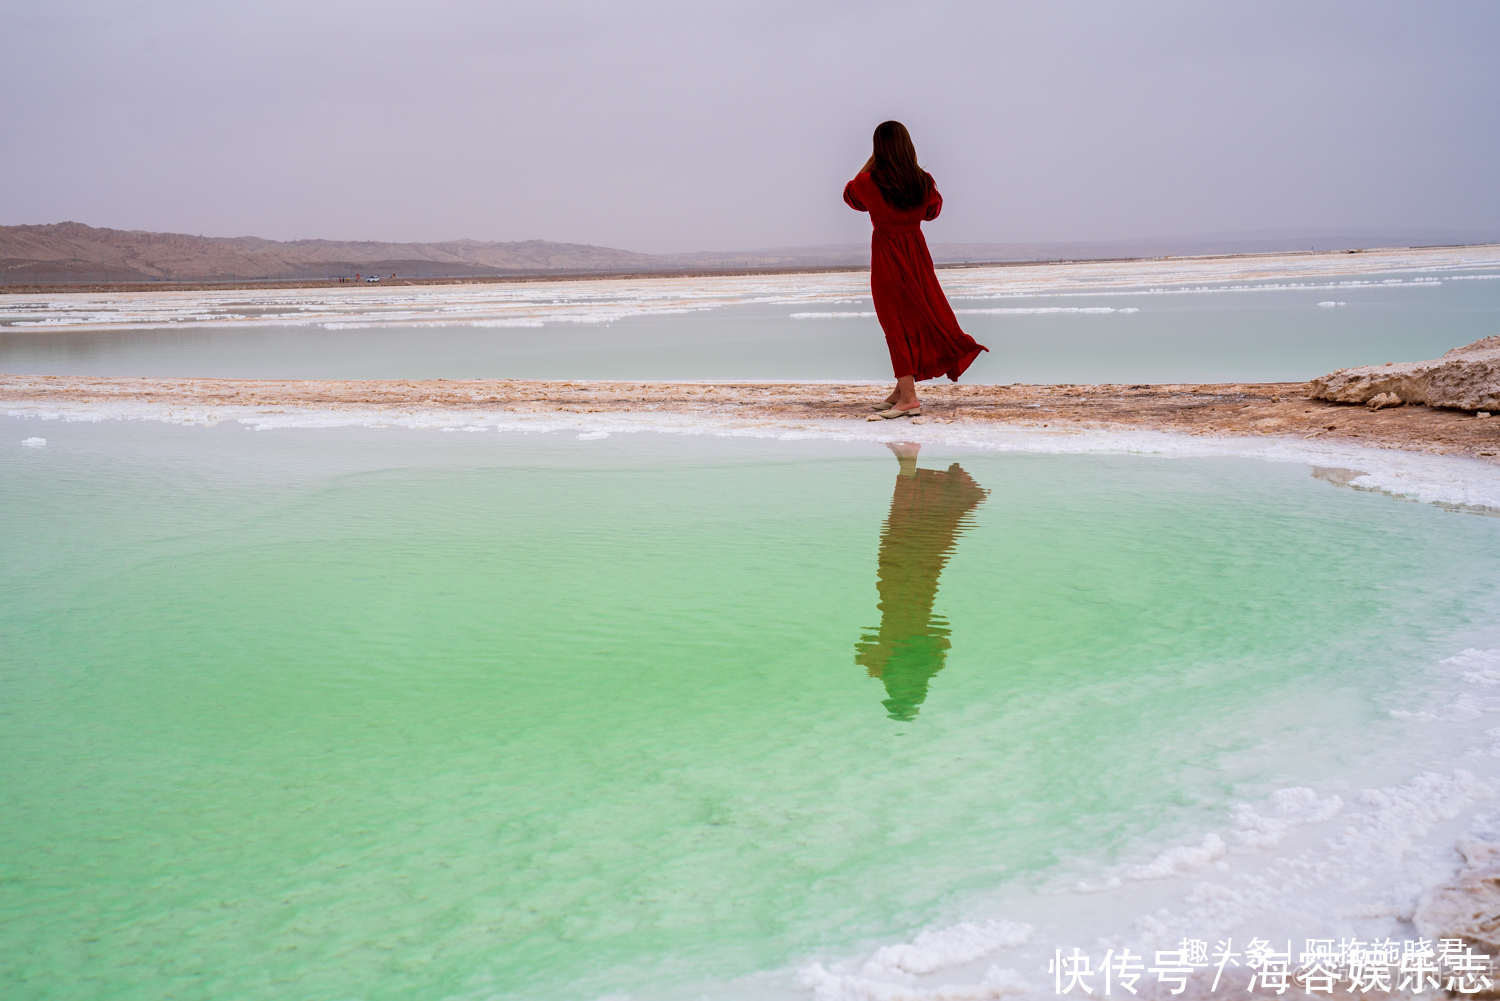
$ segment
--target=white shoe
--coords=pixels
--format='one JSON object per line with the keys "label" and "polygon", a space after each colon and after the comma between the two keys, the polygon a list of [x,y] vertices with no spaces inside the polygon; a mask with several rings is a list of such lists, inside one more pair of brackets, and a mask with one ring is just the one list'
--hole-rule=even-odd
{"label": "white shoe", "polygon": [[893,407],[880,413],[879,416],[885,419],[893,419],[897,418],[919,416],[922,410],[920,403],[918,406],[910,409],[900,410]]}

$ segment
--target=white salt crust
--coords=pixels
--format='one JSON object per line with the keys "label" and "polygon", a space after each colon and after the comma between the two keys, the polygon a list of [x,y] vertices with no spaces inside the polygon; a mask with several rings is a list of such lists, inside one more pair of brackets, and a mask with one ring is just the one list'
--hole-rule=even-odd
{"label": "white salt crust", "polygon": [[[352,287],[8,295],[0,306],[0,331],[116,330],[254,326],[301,326],[347,329],[382,327],[536,328],[549,324],[606,324],[633,317],[675,314],[753,304],[795,304],[806,307],[870,302],[867,273],[854,271],[814,274],[550,281],[362,288]],[[1386,289],[1439,287],[1443,281],[1500,277],[1447,273],[1500,268],[1500,245],[1491,247],[1376,250],[1352,255],[1302,256],[1298,255],[972,268],[940,271],[939,280],[953,302],[1062,296],[1147,296],[1378,287]],[[1108,312],[1104,307],[987,308],[984,312],[1046,314]],[[869,312],[793,312],[793,318],[873,317]],[[1360,275],[1399,273],[1412,277],[1363,279]]]}
{"label": "white salt crust", "polygon": [[[1234,829],[1206,835],[1202,845],[1171,847],[1145,867],[1122,866],[1109,886],[1077,886],[1089,900],[1051,902],[1040,932],[1030,924],[995,919],[924,931],[907,943],[881,947],[867,959],[807,963],[796,978],[819,1001],[938,1001],[942,999],[992,999],[1019,994],[1051,996],[1055,988],[1046,963],[1057,947],[1068,953],[1075,945],[1098,960],[1107,950],[1127,948],[1150,961],[1156,949],[1174,949],[1182,938],[1237,939],[1242,947],[1251,936],[1292,938],[1295,949],[1304,937],[1335,937],[1374,927],[1395,938],[1416,937],[1409,923],[1420,893],[1450,877],[1461,865],[1452,843],[1458,833],[1489,828],[1491,820],[1476,809],[1495,800],[1496,785],[1460,768],[1448,774],[1425,773],[1398,787],[1364,790],[1348,810],[1337,796],[1321,799],[1310,789],[1280,789],[1267,803],[1237,807]],[[1125,880],[1148,878],[1164,883],[1153,895],[1120,884]],[[1294,850],[1276,852],[1276,845],[1295,828],[1301,828]],[[1141,986],[1141,997],[1163,994],[1147,976]],[[1230,994],[1242,990],[1244,975],[1231,972]],[[1278,837],[1265,841],[1259,831],[1275,830]]]}
{"label": "white salt crust", "polygon": [[68,421],[148,420],[187,425],[236,422],[257,430],[362,426],[473,432],[572,433],[587,440],[617,433],[646,432],[792,440],[811,439],[882,442],[899,440],[1032,454],[1137,454],[1164,457],[1238,457],[1301,463],[1359,471],[1347,485],[1409,500],[1500,514],[1500,466],[1476,459],[1281,437],[1187,435],[1160,431],[998,427],[980,422],[874,424],[861,420],[774,421],[663,413],[521,413],[477,407],[471,410],[409,408],[404,410],[167,406],[135,402],[102,404],[2,403],[6,416]]}
{"label": "white salt crust", "polygon": [[[1251,936],[1291,938],[1295,950],[1307,936],[1418,937],[1410,922],[1421,894],[1450,878],[1463,864],[1453,842],[1463,836],[1496,837],[1500,816],[1492,807],[1500,790],[1500,743],[1460,750],[1476,733],[1458,738],[1459,754],[1477,767],[1425,772],[1398,786],[1362,790],[1349,800],[1302,787],[1280,788],[1260,803],[1234,805],[1226,827],[1206,833],[1200,843],[1168,847],[1147,863],[1119,865],[1096,883],[1065,887],[1041,927],[992,918],[919,933],[908,943],[878,948],[866,961],[808,962],[798,974],[800,984],[819,1001],[937,1001],[950,998],[993,999],[1018,994],[1051,996],[1055,988],[1046,963],[1058,947],[1067,955],[1075,945],[1098,959],[1109,949],[1128,948],[1149,961],[1157,949],[1175,949],[1182,938],[1237,939],[1242,947]],[[1500,699],[1473,693],[1500,684],[1500,649],[1468,648],[1431,666],[1434,700],[1453,699],[1434,713],[1391,713],[1415,724],[1444,720],[1450,727],[1500,712]],[[1147,978],[1142,981],[1141,997],[1163,997],[1167,991]],[[1238,994],[1245,976],[1232,969],[1223,989]],[[1080,894],[1099,902],[1070,907],[1068,897]],[[1158,884],[1151,893],[1132,883],[1144,880]],[[1500,726],[1482,731],[1487,739],[1500,738]]]}

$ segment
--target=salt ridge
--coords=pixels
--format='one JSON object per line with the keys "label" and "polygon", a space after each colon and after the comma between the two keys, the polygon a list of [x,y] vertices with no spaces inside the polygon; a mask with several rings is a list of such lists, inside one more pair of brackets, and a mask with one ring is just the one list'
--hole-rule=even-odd
{"label": "salt ridge", "polygon": [[[758,303],[836,304],[868,299],[868,279],[862,271],[817,274],[621,279],[371,288],[339,288],[97,293],[15,295],[0,304],[0,329],[25,330],[153,329],[227,325],[315,326],[333,323],[415,326],[557,323],[610,323],[620,319]],[[1151,295],[1328,287],[1331,276],[1406,272],[1432,276],[1448,271],[1500,268],[1500,246],[1472,248],[1374,251],[1353,255],[1255,257],[970,268],[940,271],[940,281],[952,299],[1058,295]],[[1336,284],[1400,288],[1439,287],[1443,277],[1346,281]],[[1257,283],[1190,288],[1193,283]],[[1291,279],[1320,279],[1322,285]]]}
{"label": "salt ridge", "polygon": [[[1477,811],[1495,799],[1497,783],[1456,768],[1450,773],[1424,772],[1402,785],[1363,790],[1351,812],[1338,797],[1321,798],[1305,787],[1279,790],[1265,803],[1235,807],[1237,830],[1276,830],[1275,839],[1249,838],[1232,847],[1219,832],[1206,834],[1201,845],[1168,848],[1146,867],[1120,867],[1126,879],[1151,879],[1163,882],[1162,891],[1145,898],[1117,877],[1107,885],[1078,887],[1091,900],[1102,891],[1120,898],[1110,903],[1092,902],[1082,909],[1052,907],[1050,926],[1038,937],[1033,926],[992,919],[986,924],[1028,930],[1026,936],[973,936],[974,922],[923,931],[907,943],[879,948],[867,961],[811,962],[797,973],[798,982],[819,1001],[929,1001],[948,998],[993,999],[1015,994],[1051,996],[1054,988],[1045,972],[1053,948],[1081,947],[1097,960],[1106,950],[1126,948],[1149,961],[1155,950],[1176,948],[1181,939],[1248,941],[1250,935],[1291,938],[1294,943],[1309,935],[1338,937],[1374,927],[1401,938],[1420,895],[1456,871],[1455,834],[1488,830],[1495,819]],[[1166,994],[1146,976],[1139,992],[1144,998]],[[1303,834],[1292,851],[1276,852],[1284,837]],[[944,972],[944,983],[920,983],[921,975]],[[974,943],[969,952],[951,949],[954,939]],[[893,967],[883,957],[900,954],[903,964]],[[1231,970],[1236,991],[1245,975]],[[1310,801],[1314,809],[1299,812],[1294,805]],[[980,975],[976,960],[990,965]]]}
{"label": "salt ridge", "polygon": [[82,404],[7,404],[3,412],[8,416],[67,421],[150,420],[186,425],[237,422],[260,431],[284,428],[387,427],[449,431],[541,433],[567,431],[624,433],[653,432],[794,440],[801,438],[880,442],[902,440],[1032,454],[1124,453],[1170,457],[1238,457],[1348,469],[1360,472],[1348,485],[1422,503],[1432,503],[1500,515],[1500,468],[1477,459],[1287,438],[1195,435],[1139,430],[1001,428],[965,423],[890,426],[859,421],[781,421],[720,418],[665,413],[527,414],[477,408],[466,411],[444,410],[279,409],[269,412],[260,407],[167,407],[142,403]]}

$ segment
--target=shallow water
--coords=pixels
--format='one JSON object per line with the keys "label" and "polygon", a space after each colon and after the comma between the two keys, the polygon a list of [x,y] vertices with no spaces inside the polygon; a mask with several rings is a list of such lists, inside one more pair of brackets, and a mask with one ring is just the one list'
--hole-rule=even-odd
{"label": "shallow water", "polygon": [[[276,431],[2,419],[4,441],[46,435],[45,447],[0,449],[0,624],[7,723],[0,731],[1,982],[6,998],[554,998],[796,995],[794,971],[951,922],[990,916],[1036,923],[1048,949],[1082,921],[1122,934],[1146,908],[1143,895],[1056,895],[1228,825],[1233,804],[1304,786],[1323,798],[1455,766],[1492,776],[1498,759],[1463,755],[1484,726],[1470,718],[1426,727],[1397,712],[1437,709],[1458,675],[1435,665],[1470,645],[1492,645],[1500,522],[1336,487],[1341,474],[1249,460],[1004,454],[928,444],[913,470],[873,443],[347,429]],[[1333,927],[1346,899],[1304,901]]]}
{"label": "shallow water", "polygon": [[[450,288],[244,293],[141,293],[108,297],[16,297],[0,311],[0,371],[29,374],[333,379],[502,378],[538,379],[877,380],[889,378],[889,359],[863,274],[707,281],[563,282]],[[976,361],[966,380],[981,383],[1133,383],[1303,380],[1340,367],[1426,359],[1493,333],[1500,322],[1500,283],[1492,267],[1222,280],[1204,262],[1156,285],[1131,284],[1141,265],[1043,275],[1038,269],[980,269],[941,273],[963,327],[991,350]]]}

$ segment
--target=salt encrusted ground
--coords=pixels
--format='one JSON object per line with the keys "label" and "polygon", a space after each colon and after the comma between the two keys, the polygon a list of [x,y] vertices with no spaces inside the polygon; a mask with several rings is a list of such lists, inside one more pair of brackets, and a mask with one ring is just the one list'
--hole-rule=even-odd
{"label": "salt encrusted ground", "polygon": [[[0,375],[0,408],[16,415],[82,407],[108,413],[147,404],[160,408],[231,409],[235,414],[277,411],[447,412],[454,414],[538,414],[633,413],[752,421],[867,420],[870,405],[888,393],[888,385],[849,383],[844,384],[604,382],[551,382],[511,380],[339,381],[122,378]],[[1304,398],[1305,383],[1276,384],[987,386],[962,384],[921,386],[926,422],[946,421],[1025,428],[1123,428],[1221,436],[1286,437],[1475,457],[1500,466],[1500,415],[1489,419],[1460,411],[1413,405],[1379,410]]]}

